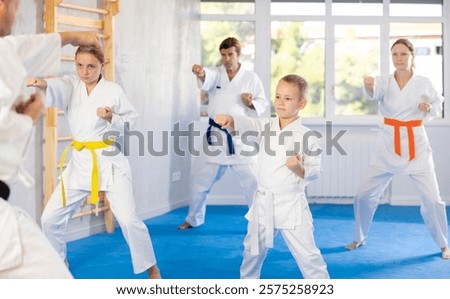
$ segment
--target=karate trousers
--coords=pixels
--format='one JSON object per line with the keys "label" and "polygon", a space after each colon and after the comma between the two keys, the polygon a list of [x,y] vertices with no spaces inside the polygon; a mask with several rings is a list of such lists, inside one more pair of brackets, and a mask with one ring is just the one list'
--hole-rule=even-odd
{"label": "karate trousers", "polygon": [[[439,194],[439,189],[434,169],[431,165],[424,172],[408,174],[417,188],[421,202],[420,212],[425,223],[433,239],[440,249],[448,245],[448,228],[445,204],[442,200]],[[370,167],[365,177],[360,184],[354,200],[354,210],[355,222],[354,241],[359,242],[364,242],[366,238],[381,196],[391,180],[394,174],[375,167]]]}
{"label": "karate trousers", "polygon": [[[0,263],[0,279],[8,278],[13,279],[41,279],[45,278],[56,279],[69,279],[74,278],[66,266],[34,220],[23,210],[17,207],[12,206],[0,197],[0,209],[2,218],[0,220],[0,233],[2,245],[7,244],[7,251],[3,253],[10,256],[4,256]],[[4,263],[8,260],[8,264]]]}
{"label": "karate trousers", "polygon": [[[135,203],[132,187],[132,182],[120,168],[114,167],[113,172],[112,182],[105,191],[105,194],[108,199],[112,211],[121,229],[130,250],[134,273],[140,273],[145,271],[156,264],[156,260],[149,232],[145,224],[136,214]],[[59,183],[50,198],[41,217],[41,222],[44,233],[56,249],[62,259],[66,259],[66,244],[65,237],[68,223],[70,219],[79,208],[82,202],[91,191],[81,190],[66,189],[67,206],[63,207],[61,196],[61,183]],[[92,252],[92,254],[102,254],[100,253]]]}
{"label": "karate trousers", "polygon": [[241,187],[248,206],[250,206],[252,202],[254,193],[257,187],[256,168],[255,163],[241,164],[225,165],[213,163],[209,163],[202,157],[198,157],[193,163],[191,175],[191,187],[189,201],[189,211],[185,220],[192,226],[195,227],[202,225],[205,221],[206,211],[206,202],[208,195],[215,183],[221,179],[228,167],[233,172],[236,179],[239,183]]}
{"label": "karate trousers", "polygon": [[[329,279],[326,263],[323,259],[320,251],[316,246],[313,233],[314,229],[312,216],[308,207],[302,208],[302,216],[301,225],[295,226],[294,229],[275,229],[274,236],[280,231],[282,236],[295,260],[299,268],[304,279]],[[240,279],[259,279],[264,261],[265,260],[269,249],[265,246],[266,226],[259,224],[259,255],[251,255],[251,222],[248,223],[248,232],[244,240],[244,247],[243,260],[240,269]]]}

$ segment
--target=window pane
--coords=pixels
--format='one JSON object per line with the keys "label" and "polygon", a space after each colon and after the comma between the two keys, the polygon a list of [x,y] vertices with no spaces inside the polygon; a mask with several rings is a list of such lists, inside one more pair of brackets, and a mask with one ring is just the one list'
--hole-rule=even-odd
{"label": "window pane", "polygon": [[271,27],[272,35],[271,82],[271,98],[273,102],[276,86],[280,78],[290,73],[294,73],[304,77],[310,84],[309,101],[305,109],[300,112],[303,117],[325,117],[324,100],[325,96],[324,92],[325,46],[325,26],[324,22],[272,22]]}
{"label": "window pane", "polygon": [[334,93],[335,115],[374,115],[378,114],[378,106],[376,101],[367,101],[362,94],[362,84],[364,76],[374,76],[379,74],[380,56],[380,29],[378,25],[335,25],[335,78]]}
{"label": "window pane", "polygon": [[406,2],[404,1],[391,1],[389,6],[390,16],[420,16],[424,17],[429,16],[442,16],[442,1],[429,1],[429,3],[425,3],[428,1],[416,1],[419,2],[426,2],[424,3],[391,3],[394,2]]}
{"label": "window pane", "polygon": [[201,14],[254,14],[255,10],[255,6],[254,1],[249,0],[245,1],[246,0],[238,1],[240,0],[232,1],[217,1],[211,0],[207,1],[203,0],[201,2]]}
{"label": "window pane", "polygon": [[255,31],[253,22],[233,21],[201,21],[202,53],[202,64],[206,66],[211,66],[212,65],[216,66],[221,64],[221,56],[219,50],[219,46],[222,41],[228,37],[234,37],[241,41],[242,46],[240,58],[240,62],[248,69],[254,70],[255,44]]}
{"label": "window pane", "polygon": [[320,1],[304,1],[295,3],[291,2],[271,2],[271,14],[274,15],[325,15],[325,5],[324,0]]}
{"label": "window pane", "polygon": [[353,1],[349,0],[345,1],[339,1],[334,0],[332,4],[332,15],[361,16],[382,16],[383,12],[382,0]]}
{"label": "window pane", "polygon": [[[443,71],[442,42],[442,23],[391,23],[390,28],[391,35],[390,46],[399,38],[407,38],[412,42],[415,48],[415,72],[429,78],[434,85],[438,92],[443,93]],[[391,59],[390,69],[391,74],[394,70]]]}
{"label": "window pane", "polygon": [[[221,56],[219,50],[220,43],[228,37],[234,37],[241,41],[242,46],[240,58],[239,60],[244,68],[254,70],[255,46],[255,30],[253,22],[231,21],[201,21],[202,55],[202,59],[201,64],[205,66],[217,66],[221,65]],[[201,114],[205,116],[206,110],[205,106],[208,103],[207,94],[201,94],[201,101],[202,105]]]}

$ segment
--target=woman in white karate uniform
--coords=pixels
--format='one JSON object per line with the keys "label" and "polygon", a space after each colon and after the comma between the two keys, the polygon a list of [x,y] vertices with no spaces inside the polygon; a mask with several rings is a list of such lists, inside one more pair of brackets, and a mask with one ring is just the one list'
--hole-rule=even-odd
{"label": "woman in white karate uniform", "polygon": [[377,147],[371,160],[368,172],[359,187],[354,202],[355,227],[354,236],[354,241],[345,247],[349,250],[353,250],[365,244],[369,229],[381,195],[395,174],[407,174],[413,181],[419,193],[421,202],[421,214],[432,237],[442,252],[442,258],[450,259],[450,250],[448,246],[448,228],[445,204],[441,199],[435,172],[432,152],[424,126],[423,121],[432,119],[441,113],[443,98],[435,89],[428,78],[414,74],[414,47],[408,39],[398,39],[391,48],[392,59],[395,69],[394,74],[388,76],[366,77],[364,81],[364,92],[369,99],[379,101],[381,113],[384,117],[384,123],[377,142]]}
{"label": "woman in white karate uniform", "polygon": [[[66,244],[65,237],[68,221],[78,209],[84,198],[92,193],[91,197],[95,200],[99,190],[104,191],[110,203],[112,211],[120,226],[130,249],[134,272],[138,274],[147,270],[150,278],[160,278],[155,256],[148,229],[141,219],[136,215],[133,193],[131,171],[128,160],[107,138],[121,136],[127,123],[132,126],[138,114],[127,99],[121,87],[114,83],[105,80],[101,74],[104,62],[104,57],[101,49],[93,47],[79,47],[75,56],[77,75],[68,75],[61,78],[43,80],[34,78],[29,80],[29,84],[37,87],[46,88],[46,105],[55,106],[64,111],[67,117],[74,139],[71,145],[72,157],[63,173],[60,181],[48,202],[41,218],[43,230],[60,255],[62,259],[66,259]],[[99,178],[95,177],[94,169],[97,165]]]}

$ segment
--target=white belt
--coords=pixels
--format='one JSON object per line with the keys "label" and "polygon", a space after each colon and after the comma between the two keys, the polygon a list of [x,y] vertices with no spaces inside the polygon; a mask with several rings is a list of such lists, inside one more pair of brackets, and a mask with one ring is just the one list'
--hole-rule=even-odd
{"label": "white belt", "polygon": [[287,186],[281,186],[271,187],[259,186],[255,193],[252,209],[252,216],[253,220],[251,221],[249,226],[250,236],[250,243],[251,255],[259,255],[259,228],[260,220],[258,216],[258,211],[260,206],[263,206],[266,214],[264,225],[265,227],[265,246],[268,248],[273,248],[274,232],[275,227],[274,224],[274,196],[286,194],[301,193],[303,189],[297,184]]}

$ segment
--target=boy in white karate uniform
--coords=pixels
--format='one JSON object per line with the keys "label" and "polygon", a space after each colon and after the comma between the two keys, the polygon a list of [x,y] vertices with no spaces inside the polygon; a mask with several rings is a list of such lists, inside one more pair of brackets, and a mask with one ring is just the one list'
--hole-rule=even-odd
{"label": "boy in white karate uniform", "polygon": [[302,125],[298,114],[300,110],[304,108],[307,102],[308,84],[303,78],[297,75],[287,75],[280,80],[277,87],[274,105],[278,117],[270,119],[256,119],[243,116],[217,115],[214,120],[223,127],[236,130],[241,137],[248,132],[258,132],[260,137],[258,160],[258,188],[254,195],[253,203],[245,218],[249,219],[247,236],[244,241],[244,256],[240,271],[241,278],[260,278],[261,270],[269,248],[273,247],[274,234],[280,231],[296,261],[304,279],[328,279],[329,275],[324,261],[319,250],[315,244],[313,232],[313,220],[310,212],[305,193],[305,188],[308,183],[317,178],[321,171],[321,152],[319,141],[314,132]]}

